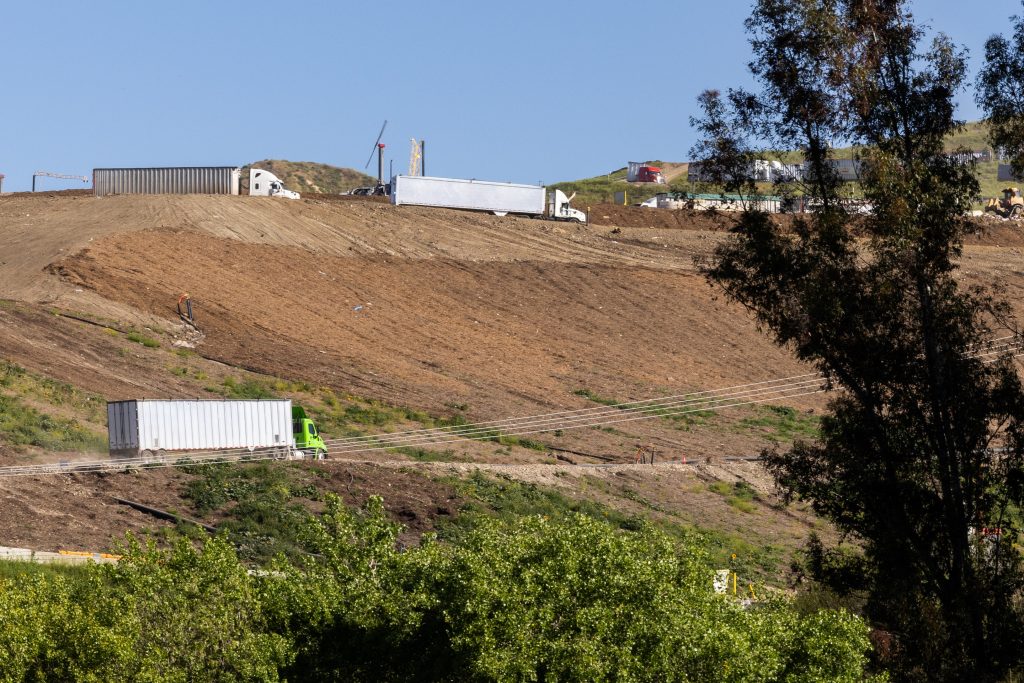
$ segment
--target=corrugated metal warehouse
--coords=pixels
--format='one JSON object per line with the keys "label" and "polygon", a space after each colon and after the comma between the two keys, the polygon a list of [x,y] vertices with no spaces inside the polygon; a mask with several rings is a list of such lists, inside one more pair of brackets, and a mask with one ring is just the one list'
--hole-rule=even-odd
{"label": "corrugated metal warehouse", "polygon": [[240,167],[155,167],[153,168],[101,168],[93,169],[93,186],[96,197],[115,194],[239,194],[241,171]]}

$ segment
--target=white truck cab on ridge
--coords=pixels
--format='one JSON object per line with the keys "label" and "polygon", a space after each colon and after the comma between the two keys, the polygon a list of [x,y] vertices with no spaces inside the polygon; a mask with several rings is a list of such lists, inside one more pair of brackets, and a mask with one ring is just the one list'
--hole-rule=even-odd
{"label": "white truck cab on ridge", "polygon": [[282,181],[273,174],[263,169],[251,168],[249,182],[249,194],[252,196],[271,196],[282,197],[292,199],[299,199],[301,194],[284,188]]}

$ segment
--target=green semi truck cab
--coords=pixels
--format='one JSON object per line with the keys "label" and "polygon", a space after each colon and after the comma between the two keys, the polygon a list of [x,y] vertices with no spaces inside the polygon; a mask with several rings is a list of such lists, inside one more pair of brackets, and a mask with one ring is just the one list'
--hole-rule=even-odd
{"label": "green semi truck cab", "polygon": [[317,459],[321,459],[327,456],[327,448],[314,423],[307,415],[302,406],[292,405],[292,414],[293,436],[296,448]]}

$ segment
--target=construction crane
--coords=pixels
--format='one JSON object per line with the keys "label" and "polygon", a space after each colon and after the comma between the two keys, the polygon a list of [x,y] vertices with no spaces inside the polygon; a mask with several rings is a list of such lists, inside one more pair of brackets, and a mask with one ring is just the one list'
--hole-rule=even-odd
{"label": "construction crane", "polygon": [[86,183],[89,183],[89,178],[85,176],[61,174],[43,171],[36,171],[32,177],[32,192],[36,192],[36,177],[49,177],[61,179],[76,179]]}

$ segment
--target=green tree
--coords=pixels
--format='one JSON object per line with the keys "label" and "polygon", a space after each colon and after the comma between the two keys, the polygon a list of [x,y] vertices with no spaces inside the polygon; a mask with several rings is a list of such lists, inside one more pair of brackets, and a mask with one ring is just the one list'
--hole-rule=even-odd
{"label": "green tree", "polygon": [[129,537],[125,555],[119,563],[102,567],[102,580],[91,598],[98,603],[95,610],[119,615],[121,630],[131,634],[130,649],[133,671],[128,679],[151,681],[278,681],[278,670],[289,660],[289,642],[281,635],[270,630],[264,609],[261,584],[240,562],[226,538],[212,538],[198,549],[186,538],[178,539],[169,550],[161,550],[150,544],[144,547]]}
{"label": "green tree", "polygon": [[986,116],[990,141],[995,149],[1005,154],[1010,160],[1016,175],[1024,175],[1024,90],[1019,86],[1024,80],[1024,18],[1012,17],[1014,29],[1010,39],[1000,35],[993,35],[985,44],[985,63],[979,75],[976,91],[976,101]]}
{"label": "green tree", "polygon": [[847,612],[821,612],[802,617],[786,599],[769,600],[750,609],[712,592],[707,557],[696,542],[681,545],[649,527],[629,533],[579,514],[557,521],[534,515],[509,522],[482,520],[452,545],[427,538],[422,546],[401,552],[395,551],[396,526],[386,520],[379,499],[372,499],[362,511],[352,512],[332,498],[322,519],[313,522],[310,539],[315,552],[302,567],[285,569],[273,600],[300,652],[288,675],[292,680],[405,681],[862,681],[868,646],[866,626]]}
{"label": "green tree", "polygon": [[[705,139],[693,153],[708,156],[708,168],[744,169],[753,149],[800,150],[807,162],[804,179],[781,190],[801,194],[813,212],[794,217],[792,231],[785,231],[765,214],[747,210],[738,221],[734,237],[703,266],[708,277],[749,310],[778,343],[821,370],[834,392],[818,443],[798,443],[786,453],[766,453],[768,467],[786,492],[804,499],[862,546],[868,572],[862,578],[869,595],[868,612],[875,623],[897,635],[898,674],[909,679],[995,680],[1019,661],[1021,567],[1014,545],[1024,491],[1023,392],[1010,358],[987,341],[1011,324],[1007,306],[982,290],[959,287],[956,270],[969,210],[979,189],[972,169],[943,155],[943,141],[962,124],[953,118],[955,94],[965,87],[965,54],[941,34],[928,45],[902,0],[758,0],[748,21],[758,91],[707,92],[702,98],[704,117],[694,122],[705,135],[723,134],[732,140]],[[832,144],[854,145],[870,215],[855,217],[847,210],[832,155]],[[982,528],[1002,528],[1000,536],[984,536]]]}

